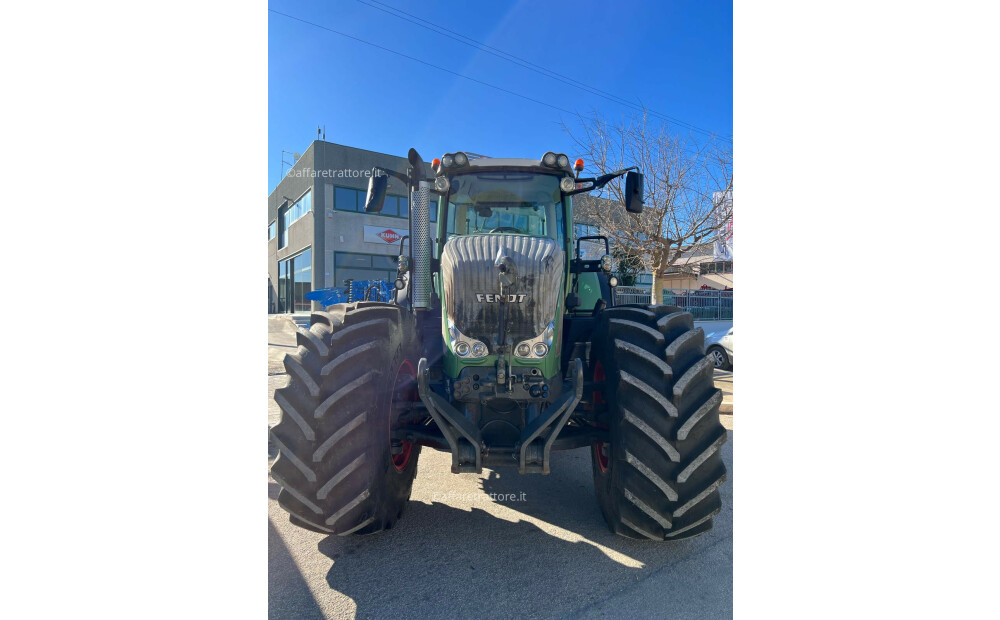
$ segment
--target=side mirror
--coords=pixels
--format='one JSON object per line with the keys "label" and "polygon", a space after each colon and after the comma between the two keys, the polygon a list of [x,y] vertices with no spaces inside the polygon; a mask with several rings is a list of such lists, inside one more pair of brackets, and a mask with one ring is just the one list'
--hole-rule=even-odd
{"label": "side mirror", "polygon": [[367,213],[380,213],[383,208],[388,188],[389,180],[388,175],[380,174],[378,170],[373,170],[369,182],[364,211]]}
{"label": "side mirror", "polygon": [[626,174],[625,190],[626,208],[627,212],[634,213],[641,213],[643,209],[643,195],[644,179],[641,173],[635,171],[631,171]]}

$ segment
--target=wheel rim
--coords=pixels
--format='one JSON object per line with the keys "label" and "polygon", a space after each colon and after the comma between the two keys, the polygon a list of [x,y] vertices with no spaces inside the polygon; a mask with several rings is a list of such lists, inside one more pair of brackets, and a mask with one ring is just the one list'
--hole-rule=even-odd
{"label": "wheel rim", "polygon": [[414,402],[419,398],[415,386],[416,372],[410,360],[405,360],[396,371],[391,399],[389,404],[390,426],[390,453],[394,468],[401,473],[406,468],[412,453],[413,443],[409,441],[402,441],[402,451],[397,454],[392,454],[391,428],[395,411],[395,405],[400,402]]}
{"label": "wheel rim", "polygon": [[[604,442],[597,442],[593,445],[595,460],[601,473],[606,473],[609,466],[609,457],[610,447]],[[593,379],[594,382],[605,381],[606,375],[601,362],[597,361],[594,366]],[[602,390],[594,389],[593,394],[593,402],[596,404],[606,404]]]}
{"label": "wheel rim", "polygon": [[[605,372],[603,368],[603,364],[599,361],[597,361],[594,366],[593,377],[593,382],[602,382],[606,380]],[[603,391],[598,389],[594,389],[593,394],[593,402],[596,404],[607,404],[603,396]]]}
{"label": "wheel rim", "polygon": [[610,459],[608,454],[610,450],[608,444],[601,442],[596,442],[593,447],[595,458],[598,468],[602,473],[606,473],[608,469]]}
{"label": "wheel rim", "polygon": [[715,367],[720,368],[724,365],[724,360],[722,354],[719,350],[713,350],[712,353],[713,358]]}

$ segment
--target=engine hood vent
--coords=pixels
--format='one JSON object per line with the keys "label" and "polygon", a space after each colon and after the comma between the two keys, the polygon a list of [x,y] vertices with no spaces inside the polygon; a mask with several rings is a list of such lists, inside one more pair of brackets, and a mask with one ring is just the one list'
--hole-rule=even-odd
{"label": "engine hood vent", "polygon": [[507,340],[514,344],[540,336],[554,319],[561,293],[565,257],[562,248],[552,239],[517,235],[494,234],[452,237],[444,246],[441,263],[446,313],[460,332],[487,344],[491,353],[496,353],[496,343],[500,328],[501,304],[503,309]]}

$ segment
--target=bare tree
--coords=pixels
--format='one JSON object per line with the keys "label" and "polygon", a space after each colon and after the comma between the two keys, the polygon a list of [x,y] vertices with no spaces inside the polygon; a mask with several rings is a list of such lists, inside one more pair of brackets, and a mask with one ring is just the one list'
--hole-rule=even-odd
{"label": "bare tree", "polygon": [[606,185],[596,196],[614,201],[610,209],[606,200],[590,200],[578,194],[574,203],[579,214],[599,226],[601,230],[622,253],[640,258],[653,275],[653,299],[657,299],[663,272],[694,249],[711,242],[732,217],[731,202],[717,199],[733,190],[732,145],[720,139],[713,139],[701,145],[687,144],[668,131],[665,124],[651,125],[647,114],[634,115],[615,125],[596,113],[588,118],[580,117],[580,130],[575,132],[563,123],[564,128],[580,150],[589,171],[598,175],[636,165],[645,176],[645,206],[642,214],[627,213],[624,208],[624,180],[620,178]]}

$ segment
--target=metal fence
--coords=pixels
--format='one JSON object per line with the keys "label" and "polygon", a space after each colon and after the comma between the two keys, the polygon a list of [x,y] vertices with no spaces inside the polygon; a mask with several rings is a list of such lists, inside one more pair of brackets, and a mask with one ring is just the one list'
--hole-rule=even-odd
{"label": "metal fence", "polygon": [[651,293],[649,287],[641,287],[619,286],[614,288],[615,303],[619,305],[626,304],[645,304],[647,305],[651,303]]}
{"label": "metal fence", "polygon": [[695,319],[714,320],[733,319],[733,290],[685,289],[664,289],[662,303],[666,305],[675,305],[691,313]]}

